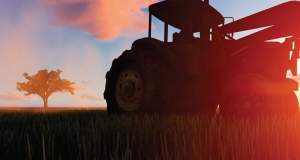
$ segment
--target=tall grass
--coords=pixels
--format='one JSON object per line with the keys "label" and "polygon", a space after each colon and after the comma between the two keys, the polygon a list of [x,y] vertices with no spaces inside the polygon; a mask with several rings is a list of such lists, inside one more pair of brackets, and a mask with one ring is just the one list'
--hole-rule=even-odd
{"label": "tall grass", "polygon": [[205,160],[214,159],[218,160],[267,159],[300,159],[300,152],[298,152],[300,145],[300,116],[298,115],[289,117],[284,115],[271,117],[260,117],[256,119],[247,119],[232,117],[212,116],[200,115],[202,116],[174,115],[107,115],[105,111],[67,111],[69,112],[51,113],[34,113],[28,112],[24,113],[14,112],[16,113],[0,112],[0,150],[4,159],[43,159],[54,160],[58,159],[67,160],[79,159],[86,160],[94,159],[132,160],[159,160]]}

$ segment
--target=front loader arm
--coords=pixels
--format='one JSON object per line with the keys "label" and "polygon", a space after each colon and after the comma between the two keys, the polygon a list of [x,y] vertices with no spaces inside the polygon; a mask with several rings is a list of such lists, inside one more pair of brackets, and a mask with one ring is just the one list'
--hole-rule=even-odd
{"label": "front loader arm", "polygon": [[[241,38],[238,40],[249,41],[263,41],[275,39],[284,37],[293,36],[296,38],[300,38],[299,34],[300,32],[300,18],[297,20],[289,21],[285,21],[279,24],[274,25],[272,26],[250,35]],[[300,8],[299,9],[300,11]]]}
{"label": "front loader arm", "polygon": [[268,27],[268,28],[245,37],[240,39],[249,41],[247,40],[264,41],[284,37],[293,35],[297,35],[298,38],[300,34],[300,1],[290,1],[273,7],[254,14],[246,17],[225,25],[220,28],[221,33],[225,35],[225,34],[243,31],[260,28],[264,27]]}

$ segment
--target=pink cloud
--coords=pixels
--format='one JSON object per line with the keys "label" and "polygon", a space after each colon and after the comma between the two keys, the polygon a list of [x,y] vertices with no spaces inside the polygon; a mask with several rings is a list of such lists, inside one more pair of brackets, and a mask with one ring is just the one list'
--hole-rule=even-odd
{"label": "pink cloud", "polygon": [[51,24],[61,26],[72,26],[78,28],[84,32],[90,34],[94,36],[99,40],[108,41],[113,39],[119,36],[125,36],[129,37],[138,34],[143,33],[147,29],[148,25],[148,14],[140,10],[158,1],[156,0],[132,0],[128,1],[112,0],[49,0],[41,0],[45,5],[51,8],[54,16],[52,20]]}
{"label": "pink cloud", "polygon": [[37,99],[37,97],[29,96],[25,96],[21,94],[18,94],[14,92],[0,92],[0,100],[7,100],[22,101],[33,101]]}
{"label": "pink cloud", "polygon": [[99,96],[86,94],[82,94],[80,97],[84,99],[85,98],[90,100],[94,100],[101,101],[105,99]]}

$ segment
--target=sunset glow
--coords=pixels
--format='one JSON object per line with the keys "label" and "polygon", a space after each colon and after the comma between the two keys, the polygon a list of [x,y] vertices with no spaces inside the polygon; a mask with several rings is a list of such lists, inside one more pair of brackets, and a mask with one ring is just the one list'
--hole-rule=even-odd
{"label": "sunset glow", "polygon": [[[0,87],[0,106],[13,107],[41,107],[43,104],[42,100],[36,95],[24,96],[24,93],[16,91],[16,82],[24,82],[25,80],[22,75],[25,71],[30,75],[34,74],[39,70],[45,69],[52,70],[62,69],[61,77],[69,80],[75,82],[75,95],[71,95],[62,91],[54,94],[49,98],[49,107],[58,106],[72,107],[81,106],[107,106],[103,97],[103,93],[105,86],[105,74],[109,69],[114,58],[117,58],[125,50],[130,49],[133,41],[147,36],[148,22],[148,15],[147,6],[159,1],[157,0],[129,0],[131,1],[107,0],[28,0],[24,1],[20,0],[13,1],[9,0],[1,0],[0,5],[0,55],[1,80]],[[257,0],[247,2],[235,0],[234,1],[226,0],[221,1],[215,0],[210,0],[211,5],[225,16],[232,16],[238,19],[281,3],[286,2],[286,0],[261,1]],[[161,22],[154,18],[153,21],[153,37],[162,39],[163,29]],[[236,38],[244,36],[242,34],[237,34]],[[299,82],[300,77],[292,77]],[[300,68],[298,64],[298,73],[300,72]]]}

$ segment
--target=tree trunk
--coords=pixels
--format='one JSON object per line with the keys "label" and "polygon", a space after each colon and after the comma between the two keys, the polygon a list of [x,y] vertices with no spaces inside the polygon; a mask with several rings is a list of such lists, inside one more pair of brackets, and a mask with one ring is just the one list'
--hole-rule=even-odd
{"label": "tree trunk", "polygon": [[45,98],[43,99],[44,103],[44,108],[48,108],[48,98]]}

